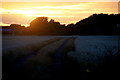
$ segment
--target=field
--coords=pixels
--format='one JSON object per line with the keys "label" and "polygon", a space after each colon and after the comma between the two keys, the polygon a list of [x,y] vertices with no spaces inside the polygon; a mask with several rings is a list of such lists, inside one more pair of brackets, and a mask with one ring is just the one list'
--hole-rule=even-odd
{"label": "field", "polygon": [[18,47],[22,47],[27,45],[39,43],[44,41],[47,40],[58,37],[56,36],[57,37],[53,36],[2,36],[2,44],[3,42],[2,47],[3,51],[8,50],[10,50]]}
{"label": "field", "polygon": [[69,55],[74,57],[76,59],[81,62],[83,61],[87,62],[86,61],[88,62],[95,63],[95,64],[99,62],[96,62],[100,60],[97,60],[101,58],[101,59],[106,55],[114,55],[118,53],[118,50],[120,50],[120,37],[118,36],[78,36],[76,40],[75,41],[75,50],[74,52],[70,52]]}
{"label": "field", "polygon": [[[78,79],[83,80],[87,80],[91,79],[96,80],[115,78],[114,79],[118,78],[117,71],[119,74],[120,70],[119,68],[120,54],[120,37],[118,36],[3,36],[3,80],[14,79],[30,79],[37,80],[35,79],[46,80],[50,79],[55,80]],[[114,73],[114,74],[111,73],[115,72]]]}

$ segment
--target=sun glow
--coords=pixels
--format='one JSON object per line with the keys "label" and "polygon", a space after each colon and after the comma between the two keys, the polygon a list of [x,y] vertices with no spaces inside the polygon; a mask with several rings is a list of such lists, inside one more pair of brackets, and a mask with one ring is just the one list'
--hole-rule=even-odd
{"label": "sun glow", "polygon": [[34,14],[37,14],[39,12],[32,10],[15,10],[17,9],[14,10],[4,9],[0,11],[0,13],[9,14],[24,14],[28,16],[32,15],[31,16]]}
{"label": "sun glow", "polygon": [[32,15],[39,13],[37,11],[31,10],[13,10],[12,12],[19,14],[23,14],[27,16],[34,16]]}
{"label": "sun glow", "polygon": [[32,15],[37,14],[37,12],[33,10],[26,10],[28,11],[23,11],[22,14],[25,14],[27,16],[34,16]]}
{"label": "sun glow", "polygon": [[39,14],[40,15],[48,15],[55,14],[53,15],[60,14],[64,14],[62,10],[51,10],[53,9],[49,10],[50,9],[44,10],[37,10],[27,9],[29,10],[23,9],[24,10],[20,9],[15,9],[9,10],[11,9],[5,9],[3,8],[0,12],[0,13],[7,14],[23,14],[27,16],[34,16]]}

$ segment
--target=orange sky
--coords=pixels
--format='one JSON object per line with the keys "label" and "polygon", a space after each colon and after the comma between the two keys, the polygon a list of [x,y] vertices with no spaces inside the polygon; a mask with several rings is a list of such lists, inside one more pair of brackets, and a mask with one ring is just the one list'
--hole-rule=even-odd
{"label": "orange sky", "polygon": [[59,21],[59,22],[64,24],[75,23],[82,19],[83,19],[95,13],[104,13],[113,14],[111,13],[117,14],[118,12],[118,3],[116,2],[31,2],[33,3],[29,2],[2,2],[2,7],[0,9],[0,16],[2,16],[2,20],[0,20],[0,25],[3,24],[1,25],[10,24],[16,23],[18,24],[29,25],[30,21],[31,21],[35,18],[37,17],[44,16],[49,17],[49,19],[55,19],[55,21]]}
{"label": "orange sky", "polygon": [[4,2],[118,2],[120,0],[4,0]]}

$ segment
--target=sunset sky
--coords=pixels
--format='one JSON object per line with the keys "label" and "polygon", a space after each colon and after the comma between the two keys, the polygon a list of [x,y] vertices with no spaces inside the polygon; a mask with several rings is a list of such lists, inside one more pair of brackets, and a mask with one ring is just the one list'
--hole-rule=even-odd
{"label": "sunset sky", "polygon": [[[50,18],[48,19],[55,19],[53,20],[58,21],[63,24],[75,23],[95,13],[100,13],[117,14],[118,12],[118,2],[18,2],[16,1],[20,1],[19,0],[13,0],[11,3],[10,0],[4,0],[4,2],[2,2],[0,9],[0,16],[2,17],[0,21],[0,25],[14,24],[18,24],[29,25],[30,22],[37,17],[43,16],[48,17]],[[6,1],[10,1],[8,2]]]}

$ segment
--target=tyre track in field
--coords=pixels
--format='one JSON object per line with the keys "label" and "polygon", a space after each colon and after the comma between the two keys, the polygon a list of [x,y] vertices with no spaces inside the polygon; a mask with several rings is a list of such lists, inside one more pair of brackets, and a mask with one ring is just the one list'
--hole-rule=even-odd
{"label": "tyre track in field", "polygon": [[[53,77],[56,72],[59,72],[60,69],[61,71],[61,69],[60,65],[61,67],[63,63],[62,62],[64,55],[67,55],[68,52],[72,50],[73,50],[74,42],[74,38],[68,37],[70,38],[64,38],[56,39],[54,42],[54,40],[48,44],[45,45],[39,49],[35,50],[36,51],[26,56],[19,59],[16,63],[12,63],[12,67],[11,68],[7,69],[7,67],[8,67],[10,66],[6,66],[6,69],[8,70],[10,69],[10,72],[7,71],[7,73],[5,76],[9,78],[9,75],[11,78],[11,76],[15,77],[12,75],[16,75],[16,77],[23,76],[26,78],[36,78],[36,76],[40,78],[39,76],[43,77],[38,73],[42,73],[42,74],[44,74],[44,72],[43,73],[42,72],[41,69],[42,66],[49,68],[48,69],[46,73],[45,74],[50,72],[50,73]],[[34,73],[32,72],[30,71],[34,71]],[[42,69],[43,71],[44,71],[44,69]],[[35,77],[32,77],[33,76]]]}
{"label": "tyre track in field", "polygon": [[68,57],[67,53],[71,52],[69,51],[74,51],[75,49],[74,41],[75,39],[76,38],[72,37],[70,38],[69,38],[65,40],[64,41],[61,46],[57,49],[54,56],[53,57],[52,67],[51,74],[51,78],[54,80],[62,80],[64,71],[65,64],[64,66],[66,58]]}
{"label": "tyre track in field", "polygon": [[[56,42],[56,41],[59,41],[62,40],[63,38],[55,38],[55,39],[50,39],[50,40],[48,40],[41,43],[40,46],[35,46],[35,48],[33,49],[33,51],[31,51],[32,52],[26,55],[23,56],[17,61],[17,63],[15,64],[17,68],[20,68],[25,65],[28,59],[31,59],[32,57],[37,56],[39,54],[39,51],[41,51],[45,47],[49,45],[50,45]],[[37,48],[36,50],[35,48]],[[47,42],[48,42],[48,43]],[[39,45],[39,44],[38,45]],[[31,45],[32,46],[32,45]]]}
{"label": "tyre track in field", "polygon": [[[56,51],[57,53],[59,48],[62,52],[62,49],[60,48],[62,44],[62,47],[64,42],[65,44],[67,39],[68,41],[68,38],[64,38],[61,40],[57,41],[42,48],[42,49],[38,51],[37,55],[31,58],[29,58],[28,62],[35,61],[36,63],[36,61],[42,64],[48,65],[52,65],[51,64],[53,61],[55,57],[52,56],[56,55]],[[58,57],[57,55],[56,57]]]}
{"label": "tyre track in field", "polygon": [[[30,75],[33,75],[35,79],[37,79],[36,77],[40,78],[41,79],[42,77],[46,75],[49,76],[48,78],[55,80],[58,80],[58,77],[60,80],[60,75],[64,73],[60,72],[64,70],[63,65],[64,67],[64,58],[67,58],[64,56],[67,56],[67,53],[73,50],[74,50],[74,42],[75,38],[63,38],[65,39],[56,42],[45,47],[39,51],[38,55],[37,55],[30,59],[29,60],[27,64],[28,68],[27,66],[27,69],[34,71],[34,75],[33,73],[30,73]],[[47,78],[47,77],[43,77],[46,78]],[[41,76],[42,74],[43,76]]]}
{"label": "tyre track in field", "polygon": [[25,59],[21,59],[19,63],[16,65],[19,66],[19,67],[24,65],[27,64],[28,65],[32,62],[37,62],[41,64],[47,65],[51,65],[55,67],[56,68],[55,66],[60,66],[57,64],[61,64],[61,61],[64,54],[62,53],[65,53],[65,48],[67,48],[71,47],[69,48],[73,47],[74,46],[72,43],[72,46],[71,45],[71,41],[74,42],[72,40],[74,39],[72,38],[63,38],[61,39],[56,41],[43,47],[39,50],[38,51],[33,53],[33,54],[29,56],[24,58]]}

